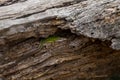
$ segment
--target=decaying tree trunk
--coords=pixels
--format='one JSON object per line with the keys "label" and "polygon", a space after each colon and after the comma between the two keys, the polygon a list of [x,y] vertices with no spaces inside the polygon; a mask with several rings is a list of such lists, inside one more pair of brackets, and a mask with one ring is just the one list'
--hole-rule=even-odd
{"label": "decaying tree trunk", "polygon": [[57,80],[120,80],[120,0],[0,0],[0,80]]}

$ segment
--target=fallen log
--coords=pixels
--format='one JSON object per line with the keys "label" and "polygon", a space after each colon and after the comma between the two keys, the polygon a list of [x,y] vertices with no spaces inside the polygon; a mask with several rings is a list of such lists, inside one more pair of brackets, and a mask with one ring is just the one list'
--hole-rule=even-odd
{"label": "fallen log", "polygon": [[120,80],[120,37],[120,23],[120,1],[118,0],[61,0],[0,0],[0,79],[11,80]]}

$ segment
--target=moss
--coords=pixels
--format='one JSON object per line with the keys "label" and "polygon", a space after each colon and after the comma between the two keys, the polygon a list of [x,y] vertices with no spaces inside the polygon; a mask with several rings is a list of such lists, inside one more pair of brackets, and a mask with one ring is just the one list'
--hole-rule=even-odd
{"label": "moss", "polygon": [[51,43],[56,41],[61,38],[57,36],[51,36],[49,37],[44,40],[46,44],[47,41],[47,43]]}
{"label": "moss", "polygon": [[60,37],[56,36],[49,36],[48,38],[42,39],[41,38],[40,44],[40,48],[42,48],[45,43],[52,43],[60,39]]}

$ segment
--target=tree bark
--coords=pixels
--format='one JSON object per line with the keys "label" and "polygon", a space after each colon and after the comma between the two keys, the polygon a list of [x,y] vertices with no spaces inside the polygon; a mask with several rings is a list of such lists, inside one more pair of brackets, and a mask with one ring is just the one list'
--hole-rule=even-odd
{"label": "tree bark", "polygon": [[7,80],[120,80],[120,23],[120,0],[0,0],[0,80]]}

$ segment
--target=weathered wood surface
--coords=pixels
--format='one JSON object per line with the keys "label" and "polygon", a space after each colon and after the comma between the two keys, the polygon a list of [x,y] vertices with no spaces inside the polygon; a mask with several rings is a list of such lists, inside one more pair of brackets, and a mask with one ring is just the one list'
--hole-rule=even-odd
{"label": "weathered wood surface", "polygon": [[31,39],[25,41],[10,47],[2,56],[0,59],[1,59],[0,66],[0,73],[1,77],[6,79],[7,80],[119,80],[120,78],[120,51],[115,51],[108,47],[107,42],[105,42],[105,43],[98,40],[94,40],[83,37],[80,36],[80,37],[73,35],[71,35],[67,38],[62,37],[57,40],[53,42],[46,42],[42,47],[42,49],[40,46],[41,44],[39,40]]}
{"label": "weathered wood surface", "polygon": [[[0,37],[2,38],[1,41],[3,40],[3,44],[4,42],[5,41],[3,39],[7,38],[11,36],[14,37],[14,34],[21,34],[19,33],[25,34],[31,31],[35,30],[36,28],[40,28],[45,25],[57,25],[56,27],[60,26],[60,28],[62,28],[60,22],[64,20],[67,22],[62,25],[64,28],[64,26],[72,30],[74,33],[84,35],[89,37],[98,38],[106,40],[111,40],[112,42],[112,48],[117,49],[119,49],[120,48],[119,44],[120,44],[119,36],[120,32],[119,25],[120,13],[120,1],[118,0],[99,0],[101,1],[95,0],[43,0],[35,0],[37,1],[32,0],[28,0],[24,2],[19,2],[11,5],[5,6],[1,6],[0,9]],[[57,23],[59,24],[49,24],[46,22],[44,25],[42,21],[46,20],[47,21],[51,21],[51,20],[56,21],[54,20],[58,19],[61,21]],[[27,38],[32,36],[36,36],[32,34],[33,35],[25,36],[25,38]],[[32,26],[28,25],[30,22]]]}
{"label": "weathered wood surface", "polygon": [[[13,80],[116,80],[120,80],[120,34],[120,0],[0,0],[0,79]],[[58,38],[54,40],[54,37],[53,37],[51,42],[48,37],[57,36]],[[41,39],[43,38],[47,38],[47,40]],[[112,49],[117,49],[117,51]]]}

